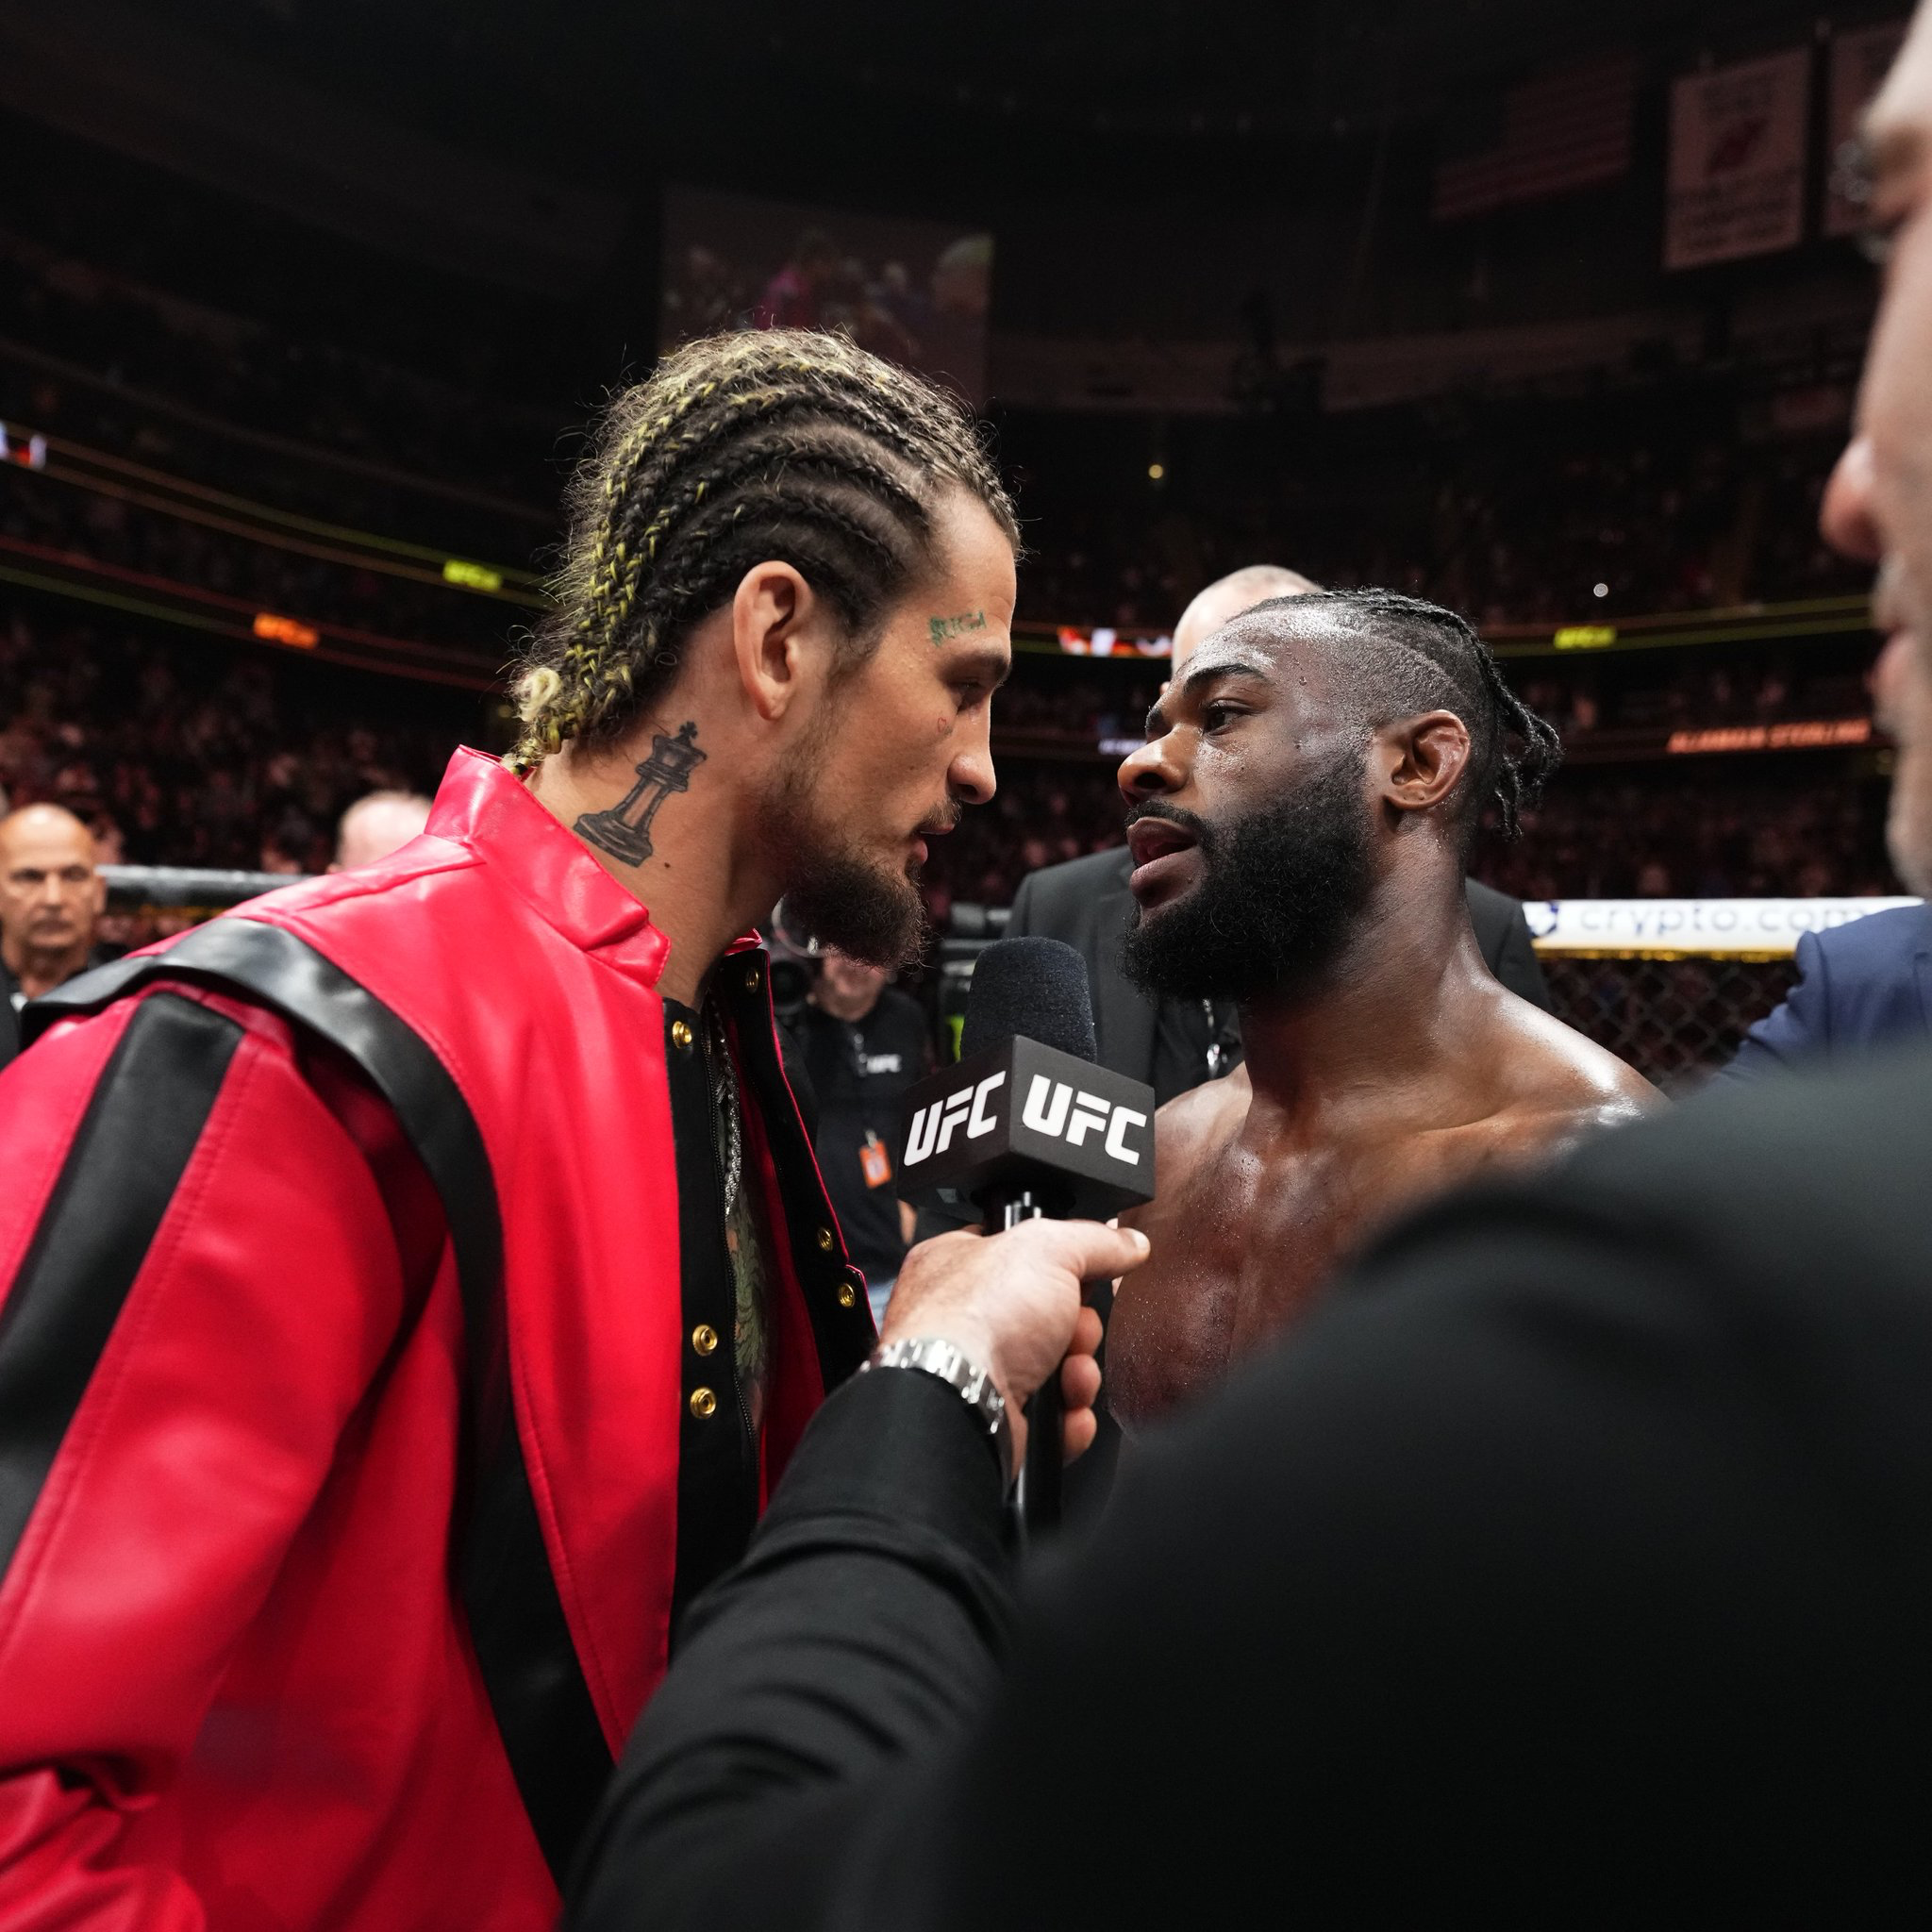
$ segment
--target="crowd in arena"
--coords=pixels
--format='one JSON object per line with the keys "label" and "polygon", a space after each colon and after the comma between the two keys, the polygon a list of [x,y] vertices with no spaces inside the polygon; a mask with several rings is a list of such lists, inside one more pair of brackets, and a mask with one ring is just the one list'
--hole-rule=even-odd
{"label": "crowd in arena", "polygon": [[459,695],[359,676],[211,641],[181,648],[178,640],[17,610],[0,632],[0,784],[10,806],[53,802],[77,814],[93,833],[103,861],[304,874],[327,866],[341,812],[356,798],[379,788],[432,791],[455,743],[475,735],[473,709]]}
{"label": "crowd in arena", "polygon": [[[62,803],[90,824],[108,861],[308,873],[327,863],[337,816],[356,795],[386,786],[430,791],[455,744],[477,740],[492,722],[475,698],[203,639],[183,649],[175,635],[18,607],[0,639],[0,785],[13,803]],[[1560,775],[1514,844],[1488,839],[1474,860],[1478,875],[1523,897],[1891,891],[1880,810],[1868,786],[1847,786],[1836,765],[1798,752],[1750,776],[1728,758],[1576,767]],[[955,902],[1007,904],[1027,871],[1121,843],[1123,810],[1110,758],[1075,762],[1011,755],[1000,760],[998,794],[935,846],[925,870],[929,902],[941,925]],[[1025,661],[995,705],[1001,726],[1075,717],[1096,732],[1138,730],[1137,700],[1153,694],[1129,675],[1124,704],[1097,682],[1069,691],[1028,684]],[[1729,716],[1762,706],[1763,687],[1747,679],[1716,686]],[[1661,688],[1673,714],[1691,702],[1679,683]],[[1524,689],[1534,702],[1549,697],[1532,680]]]}
{"label": "crowd in arena", "polygon": [[[1866,643],[1856,638],[1842,644],[1825,641],[1808,647],[1747,642],[1718,655],[1673,651],[1611,659],[1506,658],[1506,673],[1524,702],[1557,726],[1572,753],[1590,750],[1597,735],[1862,717],[1868,708]],[[1074,677],[1033,675],[1030,663],[1002,693],[996,721],[1002,733],[1054,734],[1071,751],[1139,736],[1165,673],[1158,659],[1142,667],[1124,661],[1107,674]]]}
{"label": "crowd in arena", "polygon": [[[1052,623],[1164,626],[1198,586],[1256,558],[1278,559],[1333,585],[1375,583],[1435,598],[1488,627],[1829,594],[1858,589],[1858,577],[1816,537],[1817,496],[1849,401],[1840,387],[1800,379],[1831,360],[1824,345],[1791,364],[1740,375],[1732,369],[1603,371],[1578,393],[1465,395],[1279,424],[1262,444],[1194,440],[1160,462],[1160,486],[1109,498],[1026,425],[1002,426],[1002,446],[1013,445],[1029,527],[1020,615]],[[213,451],[194,427],[146,418],[129,391],[160,397],[391,475],[327,475],[321,500],[382,525],[427,521],[521,568],[551,525],[569,418],[507,398],[489,367],[455,361],[438,381],[171,296],[161,287],[68,252],[100,231],[84,194],[71,210],[41,208],[60,245],[0,231],[0,288],[18,345],[74,368],[70,375],[0,350],[0,410],[121,446],[179,448],[197,470],[301,497],[303,462],[230,445]],[[288,559],[256,566],[295,595],[312,585]],[[398,593],[389,629],[408,635],[425,607]],[[397,491],[411,473],[470,501]],[[138,252],[134,266],[163,275],[168,249],[158,242]],[[1823,394],[1825,419],[1780,404]]]}
{"label": "crowd in arena", "polygon": [[[1908,25],[1768,0],[1725,9],[1169,5],[974,36],[937,9],[443,8],[82,0],[0,40],[0,1929],[489,1926],[491,1932],[950,1932],[991,1919],[1086,1932],[1269,1916],[1268,1895],[1366,1925],[1418,1917],[1792,1924],[1915,1919],[1928,1876],[1932,1307],[1932,0]],[[678,211],[743,198],[741,240]]]}
{"label": "crowd in arena", "polygon": [[[1034,621],[1165,627],[1204,581],[1257,558],[1288,562],[1337,586],[1374,581],[1441,600],[1492,627],[1840,592],[1858,581],[1816,538],[1817,497],[1836,425],[1779,407],[1782,392],[1711,373],[1646,369],[1562,395],[1468,397],[1273,425],[1264,459],[1237,432],[1224,471],[1209,442],[1174,448],[1158,487],[1084,499],[1041,432],[1011,433],[1028,532],[1019,615]],[[167,294],[168,233],[117,239],[112,268],[87,259],[104,198],[78,176],[62,197],[41,197],[34,235],[0,231],[0,287],[11,319],[0,350],[0,406],[30,425],[140,458],[160,470],[402,535],[441,534],[518,566],[536,558],[558,468],[541,409],[508,401],[491,369],[454,359],[439,382],[405,373],[318,332],[315,341]],[[20,609],[0,660],[8,720],[0,774],[13,795],[74,802],[110,853],[156,862],[305,870],[325,860],[332,815],[360,788],[432,782],[450,743],[477,735],[469,699],[327,677],[157,631]],[[1559,729],[1574,759],[1511,847],[1486,841],[1476,869],[1520,894],[1881,891],[1890,878],[1865,790],[1805,756],[1720,783],[1674,764],[1585,770],[1594,742],[1624,735],[1864,713],[1857,646],[1837,652],[1754,650],[1508,664],[1516,688]],[[299,620],[470,650],[487,672],[510,656],[525,608],[219,528],[50,475],[0,466],[0,540],[209,591]],[[1005,749],[1000,797],[934,850],[927,886],[941,920],[955,901],[1006,902],[1027,870],[1119,842],[1122,814],[1106,747],[1133,741],[1159,686],[1157,667],[1110,666],[1072,683],[1024,659],[994,710]]]}
{"label": "crowd in arena", "polygon": [[[1884,846],[1882,794],[1867,784],[1848,785],[1836,765],[1807,768],[1801,754],[1795,764],[1757,776],[1688,769],[1689,762],[1575,769],[1559,776],[1541,805],[1524,813],[1522,839],[1506,842],[1490,827],[1471,863],[1475,875],[1521,898],[1887,894],[1897,891]],[[941,919],[957,900],[1003,906],[1032,869],[1121,843],[1122,806],[1109,765],[1065,768],[1010,759],[1001,766],[999,793],[990,807],[968,814],[953,836],[938,843],[925,870],[930,900]]]}
{"label": "crowd in arena", "polygon": [[5,334],[38,355],[102,378],[108,390],[144,393],[395,471],[413,472],[475,496],[494,493],[541,516],[553,494],[546,464],[558,425],[552,412],[519,406],[497,379],[487,332],[442,345],[440,378],[407,371],[344,345],[341,331],[319,325],[304,334],[174,294],[170,268],[191,246],[203,216],[192,201],[177,197],[156,204],[155,218],[134,228],[106,219],[112,193],[90,193],[83,170],[60,174],[61,191],[36,198],[33,235],[0,224],[0,306],[8,319]]}
{"label": "crowd in arena", "polygon": [[106,567],[106,573],[125,583],[130,573],[142,589],[211,593],[249,609],[280,613],[311,626],[325,625],[394,639],[467,649],[487,665],[504,656],[503,641],[516,612],[503,602],[411,579],[369,560],[341,561],[237,534],[174,513],[131,503],[123,495],[10,464],[0,468],[0,545],[35,561],[79,558]]}
{"label": "crowd in arena", "polygon": [[1299,422],[1258,453],[1234,441],[1230,454],[1191,440],[1162,456],[1159,477],[1101,501],[1080,500],[1049,458],[1034,463],[1043,510],[1022,592],[1023,615],[1128,628],[1167,625],[1198,585],[1260,558],[1285,563],[1328,585],[1379,584],[1443,603],[1487,629],[1839,594],[1862,589],[1858,575],[1817,537],[1818,500],[1841,419],[1773,435],[1765,412],[1741,404],[1734,382],[1708,375],[1664,384],[1607,374],[1583,396],[1499,397],[1418,404]]}

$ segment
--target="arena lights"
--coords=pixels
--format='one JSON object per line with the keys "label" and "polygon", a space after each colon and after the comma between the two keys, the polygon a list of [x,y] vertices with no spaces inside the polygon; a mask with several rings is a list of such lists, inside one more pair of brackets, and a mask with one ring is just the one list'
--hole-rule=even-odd
{"label": "arena lights", "polygon": [[24,432],[19,427],[0,423],[0,458],[35,471],[45,470],[47,457],[47,440],[42,434]]}
{"label": "arena lights", "polygon": [[251,630],[257,638],[300,649],[314,649],[319,641],[319,631],[294,619],[268,611],[255,613]]}
{"label": "arena lights", "polygon": [[1073,626],[1061,626],[1056,631],[1060,650],[1067,655],[1098,657],[1164,658],[1173,656],[1173,638],[1168,633],[1152,636],[1124,636],[1111,627],[1084,628]]}
{"label": "arena lights", "polygon": [[0,424],[0,458],[47,474],[49,479],[273,548],[425,583],[440,583],[537,608],[548,608],[551,600],[538,573],[451,557],[442,549],[292,512],[58,436],[42,435],[18,424]]}
{"label": "arena lights", "polygon": [[1568,625],[1557,629],[1552,640],[1554,647],[1559,651],[1570,651],[1607,648],[1615,644],[1620,635],[1615,625]]}
{"label": "arena lights", "polygon": [[1798,721],[1778,724],[1672,731],[1665,749],[1671,755],[1703,754],[1855,746],[1873,742],[1876,735],[1873,720],[1869,716],[1850,719]]}

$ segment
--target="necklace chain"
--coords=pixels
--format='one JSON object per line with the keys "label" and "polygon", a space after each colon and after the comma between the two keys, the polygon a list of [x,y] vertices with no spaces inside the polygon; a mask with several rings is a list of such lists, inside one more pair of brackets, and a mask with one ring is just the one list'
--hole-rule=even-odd
{"label": "necklace chain", "polygon": [[726,1143],[724,1203],[727,1220],[734,1211],[742,1172],[742,1136],[740,1090],[722,1013],[714,1003],[708,1003],[711,1069],[714,1102],[724,1124]]}

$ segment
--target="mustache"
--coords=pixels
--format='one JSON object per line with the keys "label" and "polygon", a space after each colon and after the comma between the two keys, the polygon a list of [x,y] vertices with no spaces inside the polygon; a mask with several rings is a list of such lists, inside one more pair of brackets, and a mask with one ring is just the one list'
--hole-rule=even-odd
{"label": "mustache", "polygon": [[1151,819],[1168,823],[1190,832],[1204,854],[1211,853],[1214,842],[1214,833],[1207,822],[1192,812],[1161,800],[1148,800],[1131,808],[1125,817],[1124,828],[1130,828],[1139,822]]}
{"label": "mustache", "polygon": [[938,836],[949,833],[958,825],[966,808],[963,803],[956,799],[949,799],[938,812],[921,823],[915,836]]}

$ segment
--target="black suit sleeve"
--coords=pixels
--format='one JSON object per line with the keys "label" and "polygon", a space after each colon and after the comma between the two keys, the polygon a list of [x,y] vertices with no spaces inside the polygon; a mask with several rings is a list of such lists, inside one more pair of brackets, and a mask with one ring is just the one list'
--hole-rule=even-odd
{"label": "black suit sleeve", "polygon": [[1013,937],[1028,936],[1036,930],[1034,923],[1037,873],[1029,873],[1020,881],[1011,906],[1005,936]]}
{"label": "black suit sleeve", "polygon": [[1491,968],[1498,980],[1510,991],[1546,1012],[1553,1011],[1552,1000],[1522,905],[1514,902],[1501,933],[1500,943]]}
{"label": "black suit sleeve", "polygon": [[[648,1708],[585,1844],[570,1924],[580,1927],[827,1925],[842,1923],[858,1894],[898,1890],[904,1854],[919,1848],[900,1824],[885,1844],[867,1825],[898,1820],[897,1768],[957,1738],[989,1696],[1008,1609],[1002,1542],[1004,1482],[985,1434],[956,1392],[923,1372],[899,1370],[856,1375],[832,1395],[809,1427],[741,1566],[699,1601],[689,1617],[681,1657]],[[859,1924],[924,1923],[883,1910]]]}
{"label": "black suit sleeve", "polygon": [[1782,1003],[1752,1025],[1733,1058],[1718,1072],[1718,1079],[1745,1083],[1787,1071],[1809,1056],[1827,1057],[1831,1049],[1832,1003],[1828,957],[1814,933],[1801,934],[1795,954],[1796,978]]}
{"label": "black suit sleeve", "polygon": [[[1915,1886],[1932,1696],[1919,1654],[1932,1587],[1922,1524],[1932,1499],[1932,1443],[1917,1422],[1932,1359],[1921,1302],[1858,1308],[1840,1360],[1809,1331],[1820,1298],[1728,1270],[1704,1230],[1611,1187],[1467,1196],[1411,1224],[1340,1288],[1293,1340],[1134,1462],[1092,1545],[1033,1574],[998,1674],[991,1506],[941,1408],[893,1434],[862,1386],[826,1406],[745,1567],[720,1591],[631,1743],[568,1923],[580,1927],[978,1928],[1012,1921],[1066,1927],[1201,1924],[1205,1899],[1346,1900],[1362,1924],[1429,1895],[1539,1908],[1586,1884],[1593,1923],[1624,1922],[1663,1895],[1729,1912],[1852,1870],[1881,1891],[1903,1860]],[[1880,1361],[1890,1396],[1845,1407],[1838,1389],[1863,1393],[1861,1361]],[[1874,1514],[1872,1471],[1892,1486]]]}

